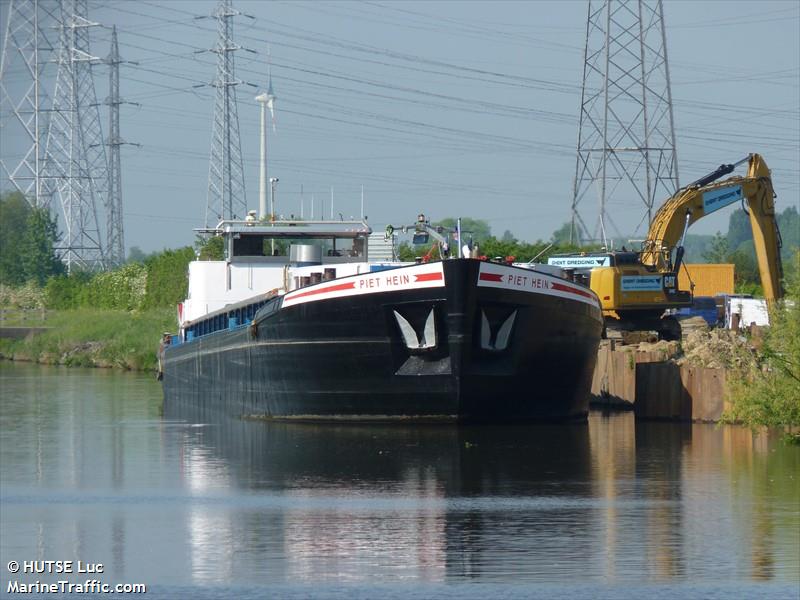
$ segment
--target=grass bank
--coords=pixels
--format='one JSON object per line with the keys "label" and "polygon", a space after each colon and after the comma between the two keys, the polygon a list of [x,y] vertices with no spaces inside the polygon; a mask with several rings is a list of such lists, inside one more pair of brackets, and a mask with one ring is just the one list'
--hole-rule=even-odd
{"label": "grass bank", "polygon": [[141,371],[155,370],[156,366],[156,354],[161,332],[176,330],[175,313],[173,308],[162,308],[130,312],[121,310],[97,310],[85,308],[73,310],[48,311],[46,322],[41,324],[51,329],[43,333],[20,340],[0,339],[0,358],[72,366],[99,367]]}

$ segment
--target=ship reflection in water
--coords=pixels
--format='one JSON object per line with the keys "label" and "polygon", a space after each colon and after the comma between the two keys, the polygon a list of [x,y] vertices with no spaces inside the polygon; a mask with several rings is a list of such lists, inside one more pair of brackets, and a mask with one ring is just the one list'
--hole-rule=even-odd
{"label": "ship reflection in water", "polygon": [[[288,582],[366,582],[475,580],[485,582],[599,581],[619,584],[632,580],[653,582],[799,579],[800,516],[796,510],[798,453],[739,428],[667,423],[636,423],[631,413],[608,415],[593,413],[588,424],[485,427],[348,425],[231,421],[183,431],[178,452],[187,457],[201,448],[212,451],[212,461],[184,460],[181,475],[190,487],[199,479],[212,489],[231,486],[244,493],[242,514],[229,516],[229,528],[217,521],[218,507],[197,506],[210,520],[206,527],[189,524],[192,551],[200,565],[209,566],[209,535],[225,549],[226,557],[215,557],[214,580],[221,582],[237,572],[244,554],[254,560],[245,570],[272,580]],[[164,418],[201,423],[212,422],[207,415],[181,413]]]}
{"label": "ship reflection in water", "polygon": [[[216,565],[213,574],[222,578],[241,565],[241,556],[255,539],[266,553],[260,570],[268,569],[285,581],[396,581],[410,578],[439,583],[454,577],[472,577],[504,581],[511,577],[546,577],[566,555],[590,557],[596,504],[591,486],[589,429],[584,425],[473,428],[438,425],[344,425],[228,421],[185,431],[178,452],[184,456],[181,474],[190,489],[197,489],[199,480],[211,490],[236,483],[244,493],[246,522],[230,523],[231,531],[215,519],[219,507],[199,505],[196,513],[209,515],[207,525],[193,510],[189,536],[200,565],[209,565],[209,535],[219,542],[221,535],[226,537],[229,564]],[[196,448],[214,448],[218,454],[207,465]],[[208,421],[196,414],[189,421]],[[220,459],[230,468],[219,469]]]}
{"label": "ship reflection in water", "polygon": [[108,582],[146,582],[149,597],[241,597],[331,595],[338,597],[467,596],[519,596],[640,597],[658,592],[659,597],[796,597],[800,584],[800,449],[730,426],[635,422],[632,413],[590,415],[588,424],[464,427],[445,425],[310,424],[225,420],[200,413],[161,413],[160,392],[152,379],[117,374],[1,365],[3,393],[0,427],[0,551],[3,567],[10,560],[68,560],[105,563]]}

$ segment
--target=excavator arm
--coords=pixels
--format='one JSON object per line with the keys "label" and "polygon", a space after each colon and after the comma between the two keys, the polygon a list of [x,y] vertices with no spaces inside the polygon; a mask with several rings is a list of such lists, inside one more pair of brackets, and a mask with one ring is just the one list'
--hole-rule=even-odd
{"label": "excavator arm", "polygon": [[[733,165],[723,165],[713,173],[681,189],[660,208],[652,222],[641,256],[642,264],[666,271],[672,251],[678,245],[687,227],[701,218],[723,207],[738,201],[746,201],[749,208],[755,248],[765,297],[770,303],[782,296],[781,283],[782,271],[780,253],[780,237],[775,217],[774,192],[769,170],[761,155],[752,154],[747,158]],[[736,165],[747,160],[749,164],[747,176],[736,176],[720,181],[714,180],[731,172]]]}

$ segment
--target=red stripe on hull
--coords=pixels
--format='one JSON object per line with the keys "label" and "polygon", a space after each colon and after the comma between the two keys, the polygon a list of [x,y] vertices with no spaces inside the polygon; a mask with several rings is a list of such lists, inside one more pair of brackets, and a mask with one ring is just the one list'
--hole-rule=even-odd
{"label": "red stripe on hull", "polygon": [[438,281],[443,279],[443,273],[425,273],[421,274],[415,275],[415,282]]}
{"label": "red stripe on hull", "polygon": [[293,299],[310,296],[318,294],[344,290],[355,289],[355,282],[349,282],[331,286],[320,289],[311,290],[297,294],[292,294],[289,299]]}
{"label": "red stripe on hull", "polygon": [[561,284],[557,283],[552,283],[552,289],[565,292],[571,293],[589,298],[593,298],[593,295],[587,292]]}

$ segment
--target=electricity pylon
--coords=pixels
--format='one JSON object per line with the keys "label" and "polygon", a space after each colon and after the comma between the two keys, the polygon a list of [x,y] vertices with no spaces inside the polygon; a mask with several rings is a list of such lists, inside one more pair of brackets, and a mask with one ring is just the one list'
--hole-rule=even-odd
{"label": "electricity pylon", "polygon": [[211,51],[217,55],[217,74],[211,85],[215,88],[215,99],[205,221],[206,226],[210,226],[209,219],[214,219],[213,226],[221,219],[243,219],[247,212],[242,155],[241,151],[236,91],[236,86],[244,82],[235,78],[234,61],[234,52],[242,48],[233,42],[233,18],[241,13],[233,9],[231,0],[220,0],[215,15],[218,26],[218,40],[216,45]]}
{"label": "electricity pylon", "polygon": [[[606,246],[612,233],[621,236],[620,225],[630,235],[646,230],[652,218],[656,201],[671,196],[679,187],[679,182],[662,0],[648,3],[642,0],[589,0],[584,61],[583,83],[572,206],[571,242],[602,241]],[[586,197],[592,188],[597,192],[597,209],[587,205]],[[608,207],[614,203],[614,220]]]}
{"label": "electricity pylon", "polygon": [[58,68],[46,143],[43,166],[48,187],[60,204],[63,229],[63,236],[59,249],[69,272],[75,268],[96,269],[107,265],[98,219],[97,205],[107,207],[108,185],[108,169],[92,73],[92,65],[100,60],[90,53],[89,29],[97,24],[88,19],[87,0],[61,0],[59,30],[60,40],[57,58]]}
{"label": "electricity pylon", "polygon": [[109,96],[106,100],[109,110],[109,135],[107,141],[109,152],[108,172],[109,186],[106,215],[107,219],[107,231],[106,241],[107,261],[110,266],[117,266],[125,262],[124,227],[121,174],[121,146],[130,143],[123,140],[120,133],[120,119],[119,108],[121,104],[138,104],[124,101],[120,98],[119,83],[119,65],[127,61],[121,60],[119,53],[116,26],[113,26],[112,32],[110,53],[105,62],[109,65]]}
{"label": "electricity pylon", "polygon": [[45,69],[52,57],[53,49],[51,28],[60,20],[60,8],[58,0],[12,0],[9,4],[3,49],[0,58],[0,110],[8,118],[2,125],[0,135],[6,139],[21,139],[20,149],[22,154],[18,162],[5,152],[0,155],[0,165],[16,189],[24,195],[32,207],[49,208],[50,198],[43,183],[44,139],[47,128],[48,96],[42,84]]}

